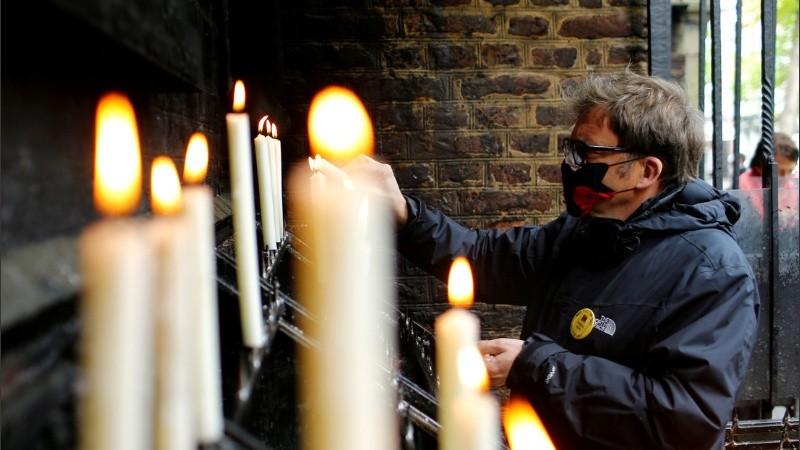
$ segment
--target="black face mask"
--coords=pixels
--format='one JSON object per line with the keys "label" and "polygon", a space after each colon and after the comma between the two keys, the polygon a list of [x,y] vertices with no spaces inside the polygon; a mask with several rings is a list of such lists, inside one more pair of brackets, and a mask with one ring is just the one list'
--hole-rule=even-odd
{"label": "black face mask", "polygon": [[574,217],[586,217],[598,203],[609,200],[619,193],[633,190],[633,188],[620,191],[615,191],[605,185],[601,182],[611,166],[622,164],[634,160],[628,160],[613,164],[599,163],[586,163],[577,170],[573,170],[569,164],[562,162],[561,168],[565,202],[567,207],[567,212]]}

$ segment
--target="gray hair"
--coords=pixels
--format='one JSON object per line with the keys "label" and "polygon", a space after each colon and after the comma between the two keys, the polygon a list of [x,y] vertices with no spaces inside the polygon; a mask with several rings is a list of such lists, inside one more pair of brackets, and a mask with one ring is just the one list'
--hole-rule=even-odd
{"label": "gray hair", "polygon": [[674,183],[683,183],[697,177],[700,159],[703,153],[704,143],[703,117],[699,111],[687,103],[684,90],[677,84],[660,78],[640,75],[627,70],[602,76],[591,74],[568,91],[564,99],[566,119],[572,124],[597,106],[603,108],[610,118],[612,128],[621,138],[623,146],[629,148],[633,154],[654,156],[660,159],[664,165],[661,180],[662,187]]}

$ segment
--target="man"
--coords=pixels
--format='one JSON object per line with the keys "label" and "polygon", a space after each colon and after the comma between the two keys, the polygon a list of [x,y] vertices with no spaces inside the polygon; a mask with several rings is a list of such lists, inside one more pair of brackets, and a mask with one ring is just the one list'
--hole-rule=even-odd
{"label": "man", "polygon": [[577,120],[570,137],[559,144],[565,158],[561,168],[567,212],[544,226],[517,227],[507,230],[468,230],[416,198],[402,196],[390,168],[365,157],[358,164],[381,173],[399,223],[398,248],[409,260],[445,281],[452,259],[462,254],[470,260],[475,274],[476,300],[490,302],[527,305],[521,340],[499,339],[479,343],[494,386],[508,385],[513,395],[524,395],[538,412],[558,449],[645,448],[705,449],[722,447],[724,430],[755,341],[759,300],[753,273],[738,245],[732,227],[739,216],[739,201],[695,178],[703,146],[703,122],[697,111],[687,105],[682,90],[669,82],[625,71],[605,77],[590,76],[566,98],[566,107]]}

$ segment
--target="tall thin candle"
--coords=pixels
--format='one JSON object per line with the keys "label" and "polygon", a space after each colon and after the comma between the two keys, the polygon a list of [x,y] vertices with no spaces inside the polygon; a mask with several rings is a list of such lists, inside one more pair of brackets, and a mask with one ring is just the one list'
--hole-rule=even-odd
{"label": "tall thin candle", "polygon": [[141,223],[134,219],[124,218],[138,209],[141,193],[141,160],[135,115],[131,103],[123,94],[109,93],[99,101],[97,109],[94,199],[98,211],[106,217],[85,228],[79,239],[79,258],[83,284],[80,305],[82,324],[80,359],[82,382],[79,415],[81,448],[88,450],[103,450],[107,449],[134,450],[150,448],[152,431],[150,421],[153,392],[150,380],[152,365],[152,316],[149,301],[153,277],[154,256]]}
{"label": "tall thin candle", "polygon": [[230,162],[231,192],[233,208],[234,242],[237,267],[237,283],[239,298],[241,325],[244,345],[251,348],[259,348],[265,343],[266,337],[264,327],[259,280],[254,198],[252,172],[252,157],[249,115],[244,112],[245,94],[243,82],[239,80],[235,83],[234,96],[234,112],[226,114]]}
{"label": "tall thin candle", "polygon": [[261,218],[263,246],[270,250],[276,250],[278,239],[276,233],[276,226],[274,200],[274,186],[273,181],[274,175],[269,138],[264,134],[269,132],[264,129],[267,122],[267,115],[260,120],[258,129],[259,133],[254,140],[257,169]]}
{"label": "tall thin candle", "polygon": [[458,373],[458,354],[465,347],[475,345],[479,338],[480,326],[478,318],[464,308],[469,307],[473,300],[473,284],[470,266],[465,258],[459,257],[453,262],[448,281],[448,295],[450,302],[454,307],[437,317],[435,323],[436,345],[436,364],[439,380],[438,417],[442,428],[439,437],[439,446],[444,450],[458,450],[459,440],[457,428],[453,426],[454,400],[460,395],[468,391]]}
{"label": "tall thin candle", "polygon": [[183,212],[188,221],[187,233],[190,244],[188,261],[189,298],[192,303],[191,312],[193,331],[193,369],[192,389],[194,404],[194,427],[196,439],[200,444],[212,444],[221,440],[223,433],[223,421],[218,306],[216,275],[215,242],[213,208],[213,196],[210,188],[202,185],[207,171],[209,155],[207,138],[198,132],[192,135],[188,143],[183,174]]}
{"label": "tall thin candle", "polygon": [[156,338],[156,369],[155,448],[166,450],[192,449],[195,445],[192,429],[191,378],[191,341],[189,315],[190,307],[187,295],[188,275],[186,268],[188,257],[187,222],[181,214],[182,203],[181,190],[176,168],[172,160],[165,156],[159,156],[152,162],[151,193],[152,209],[156,217],[147,224],[156,252],[157,279],[155,296]]}
{"label": "tall thin candle", "polygon": [[[368,180],[354,178],[331,182],[322,190],[319,183],[310,195],[319,196],[309,202],[306,197],[298,198],[296,204],[300,215],[316,229],[302,231],[313,234],[315,264],[303,269],[298,286],[302,301],[315,319],[304,321],[304,329],[323,346],[321,351],[304,347],[300,354],[301,402],[314,407],[302,411],[305,432],[302,438],[303,447],[313,449],[391,449],[397,446],[393,390],[388,376],[392,355],[394,331],[385,324],[393,296],[391,277],[391,221],[383,198],[372,194]],[[321,126],[331,120],[342,120],[345,125],[343,133],[349,136],[348,144],[338,147],[351,158],[359,152],[372,152],[372,127],[365,109],[354,94],[341,88],[330,88],[314,97],[309,116],[309,136],[314,152],[330,150],[331,136],[325,133],[331,127]],[[312,185],[306,176],[298,186],[307,192]],[[348,156],[325,154],[344,161]],[[312,177],[323,175],[317,172]]]}

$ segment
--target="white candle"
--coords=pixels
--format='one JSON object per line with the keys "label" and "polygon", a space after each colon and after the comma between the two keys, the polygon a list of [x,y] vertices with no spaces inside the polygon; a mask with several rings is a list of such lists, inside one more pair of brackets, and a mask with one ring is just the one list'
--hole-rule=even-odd
{"label": "white candle", "polygon": [[218,309],[217,296],[213,197],[211,189],[201,184],[206,175],[208,159],[208,143],[203,133],[195,133],[190,139],[187,149],[183,178],[186,185],[183,189],[183,213],[188,222],[187,233],[190,244],[187,265],[189,280],[188,284],[193,333],[193,368],[192,389],[194,404],[194,427],[196,439],[201,445],[219,442],[223,435],[223,420]]}
{"label": "white candle", "polygon": [[81,380],[79,416],[81,448],[88,450],[115,449],[129,450],[150,448],[151,444],[152,368],[152,317],[150,305],[154,258],[141,222],[120,217],[133,213],[138,206],[141,193],[141,161],[135,115],[131,104],[124,95],[112,93],[103,97],[98,104],[97,115],[94,198],[97,208],[106,218],[92,224],[81,233],[78,244],[80,266],[83,282],[80,306],[82,325],[80,352]]}
{"label": "white candle", "polygon": [[259,280],[253,184],[252,175],[252,157],[249,118],[248,114],[243,112],[244,108],[244,87],[242,81],[236,81],[234,93],[234,112],[226,114],[230,162],[231,190],[233,209],[234,241],[237,269],[237,283],[239,299],[241,325],[244,345],[251,348],[261,347],[266,341],[263,319]]}
{"label": "white candle", "polygon": [[274,176],[272,166],[272,161],[270,146],[267,136],[261,134],[263,125],[267,120],[266,115],[259,123],[259,134],[254,140],[258,179],[263,244],[265,248],[272,250],[277,248],[277,241],[273,186],[273,181]]}
{"label": "white candle", "polygon": [[458,375],[458,355],[463,348],[476,345],[480,334],[480,326],[478,317],[459,306],[468,307],[473,301],[473,288],[471,272],[467,261],[463,258],[457,258],[453,263],[448,282],[448,294],[450,302],[455,306],[438,317],[435,322],[436,348],[436,367],[439,380],[438,399],[438,418],[441,426],[439,434],[439,446],[444,450],[457,449],[459,440],[457,428],[453,426],[453,401],[468,390]]}
{"label": "white candle", "polygon": [[[315,251],[314,258],[321,261],[327,260],[325,245],[325,225],[322,213],[325,207],[324,203],[328,197],[326,193],[327,187],[327,178],[325,174],[320,171],[319,158],[313,159],[309,157],[309,164],[312,174],[310,177],[310,188],[311,226],[313,234],[311,244]],[[327,280],[326,268],[324,265],[316,264],[317,280],[322,283]]]}
{"label": "white candle", "polygon": [[[392,353],[387,348],[393,348],[394,330],[386,328],[388,309],[393,296],[392,283],[386,285],[392,265],[390,246],[393,241],[388,207],[359,180],[343,183],[328,183],[325,189],[316,190],[322,184],[314,184],[317,198],[309,202],[305,196],[294,199],[299,215],[311,224],[311,228],[325,226],[320,230],[301,229],[300,232],[319,235],[306,241],[314,243],[315,265],[305,265],[300,273],[298,286],[303,304],[309,309],[314,320],[305,320],[302,327],[323,347],[319,350],[303,347],[300,354],[300,383],[301,403],[308,406],[301,411],[303,426],[302,446],[308,449],[352,449],[397,448],[398,444],[395,411],[396,396],[386,370],[391,367]],[[348,151],[364,149],[363,143],[372,138],[371,126],[363,106],[353,94],[347,91],[359,114],[349,122],[350,130],[361,133],[356,139],[360,144],[347,147]],[[315,115],[320,101],[325,101],[319,94],[312,103],[309,122],[311,142],[325,142],[325,136],[312,124],[323,119]],[[303,192],[308,192],[311,185],[306,177],[295,184]],[[346,115],[354,108],[352,104],[335,109],[335,114]],[[326,274],[322,283],[315,266]],[[318,241],[324,242],[324,252],[315,247]],[[311,146],[318,151],[321,145]]]}
{"label": "white candle", "polygon": [[453,447],[463,450],[495,450],[499,448],[500,440],[500,419],[498,402],[492,394],[486,392],[489,386],[489,378],[481,355],[476,346],[472,345],[462,348],[458,355],[458,369],[460,381],[465,388],[465,392],[456,397],[452,403],[452,420],[451,427],[455,429]]}
{"label": "white candle", "polygon": [[267,127],[271,127],[267,137],[267,141],[270,147],[271,163],[272,169],[273,199],[276,236],[279,244],[282,240],[285,232],[283,219],[282,182],[282,154],[280,141],[276,138],[277,134],[277,128],[267,120]]}
{"label": "white candle", "polygon": [[175,165],[168,157],[160,156],[153,161],[151,180],[151,193],[152,209],[156,217],[147,224],[156,253],[157,276],[155,297],[156,337],[156,371],[155,448],[164,450],[177,449],[191,450],[195,445],[192,427],[191,376],[191,342],[189,314],[190,308],[187,295],[188,273],[186,269],[189,258],[189,250],[187,237],[188,223],[181,214],[181,189]]}

